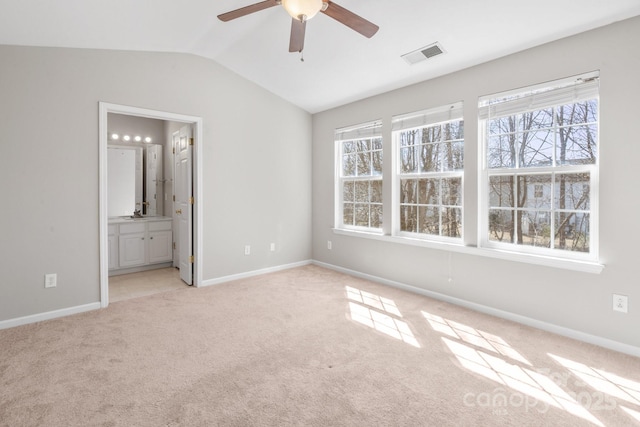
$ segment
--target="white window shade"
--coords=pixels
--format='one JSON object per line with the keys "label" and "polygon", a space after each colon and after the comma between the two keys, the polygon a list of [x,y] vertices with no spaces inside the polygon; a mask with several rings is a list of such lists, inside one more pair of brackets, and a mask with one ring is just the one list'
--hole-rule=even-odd
{"label": "white window shade", "polygon": [[502,117],[532,111],[541,110],[548,107],[565,103],[575,103],[592,99],[598,97],[599,89],[599,79],[596,73],[588,78],[581,77],[554,89],[538,91],[532,91],[521,93],[504,94],[502,97],[494,95],[480,99],[478,112],[480,120]]}
{"label": "white window shade", "polygon": [[335,131],[335,141],[344,141],[362,139],[380,137],[382,137],[382,121],[380,120],[379,120],[355,126],[342,128]]}
{"label": "white window shade", "polygon": [[458,102],[447,106],[415,112],[402,115],[394,116],[392,120],[392,131],[398,131],[428,126],[438,123],[442,123],[455,120],[462,120],[463,116],[463,102]]}

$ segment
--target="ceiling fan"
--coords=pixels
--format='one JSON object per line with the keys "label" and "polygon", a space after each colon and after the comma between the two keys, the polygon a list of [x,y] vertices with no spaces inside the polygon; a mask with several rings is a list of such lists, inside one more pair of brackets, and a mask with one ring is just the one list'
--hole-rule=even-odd
{"label": "ceiling fan", "polygon": [[325,14],[370,39],[378,30],[378,26],[329,0],[266,0],[218,15],[218,19],[225,22],[278,5],[282,5],[292,18],[289,52],[302,52],[304,45],[306,22],[320,12]]}

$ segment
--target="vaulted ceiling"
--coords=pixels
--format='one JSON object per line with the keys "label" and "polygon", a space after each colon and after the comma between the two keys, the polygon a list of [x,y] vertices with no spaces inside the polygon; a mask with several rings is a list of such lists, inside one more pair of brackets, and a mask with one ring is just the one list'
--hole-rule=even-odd
{"label": "vaulted ceiling", "polygon": [[[459,70],[509,54],[624,19],[640,15],[640,0],[547,0],[525,1],[501,0],[336,0],[338,4],[378,25],[381,29],[370,40],[325,15],[319,14],[307,23],[303,63],[300,53],[288,53],[291,18],[282,7],[277,6],[224,23],[215,17],[219,14],[257,2],[253,0],[0,0],[0,44],[172,52],[189,53],[209,58],[308,111],[314,113],[396,88]],[[446,53],[410,66],[400,56],[438,41]]]}

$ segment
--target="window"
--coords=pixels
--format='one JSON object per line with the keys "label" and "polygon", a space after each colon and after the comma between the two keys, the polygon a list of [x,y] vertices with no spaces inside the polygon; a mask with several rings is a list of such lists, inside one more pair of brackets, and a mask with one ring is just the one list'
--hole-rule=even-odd
{"label": "window", "polygon": [[464,123],[462,117],[462,102],[453,105],[421,112],[394,117],[392,123],[396,169],[394,220],[395,234],[408,237],[439,240],[454,238],[459,240],[462,236],[462,199],[464,132]]}
{"label": "window", "polygon": [[597,208],[596,191],[598,178],[598,132],[599,120],[598,77],[596,73],[525,90],[482,98],[479,104],[479,114],[483,148],[480,194],[482,203],[480,233],[482,246],[521,252],[551,255],[574,259],[598,259],[595,228]]}
{"label": "window", "polygon": [[381,122],[374,122],[337,130],[335,135],[339,175],[338,179],[336,227],[340,228],[382,232],[383,209],[382,188],[383,181],[382,170],[383,153],[382,148]]}

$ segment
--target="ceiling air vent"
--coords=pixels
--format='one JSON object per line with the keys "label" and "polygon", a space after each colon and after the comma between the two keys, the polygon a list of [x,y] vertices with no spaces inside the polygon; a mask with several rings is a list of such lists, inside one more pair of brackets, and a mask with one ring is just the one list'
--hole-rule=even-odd
{"label": "ceiling air vent", "polygon": [[422,61],[444,53],[444,51],[441,46],[438,42],[437,42],[421,48],[406,54],[402,55],[402,57],[405,61],[411,65],[415,64]]}

